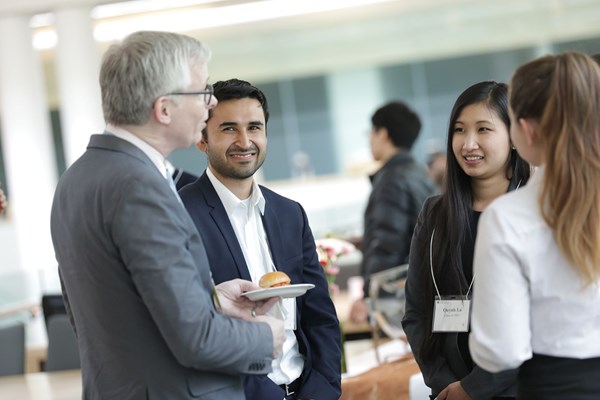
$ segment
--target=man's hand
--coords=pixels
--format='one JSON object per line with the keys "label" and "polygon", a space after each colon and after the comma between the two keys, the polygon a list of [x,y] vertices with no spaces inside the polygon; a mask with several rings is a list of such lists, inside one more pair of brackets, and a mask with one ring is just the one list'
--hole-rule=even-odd
{"label": "man's hand", "polygon": [[280,300],[280,297],[274,297],[270,298],[265,301],[252,301],[241,295],[245,292],[257,290],[261,288],[249,280],[235,279],[230,281],[224,282],[216,286],[217,295],[218,295],[221,307],[221,311],[224,315],[253,322],[260,322],[267,323],[271,329],[273,340],[273,360],[282,354],[282,347],[286,338],[283,321],[269,316],[264,315]]}
{"label": "man's hand", "polygon": [[471,400],[471,397],[465,392],[460,383],[460,381],[456,381],[448,385],[445,389],[440,392],[436,398],[436,400]]}
{"label": "man's hand", "polygon": [[282,348],[283,344],[286,339],[286,336],[284,328],[284,321],[268,316],[258,316],[252,320],[254,321],[267,323],[271,329],[273,337],[273,351],[272,358],[275,359],[282,355]]}
{"label": "man's hand", "polygon": [[368,308],[366,302],[362,299],[357,299],[352,305],[350,311],[350,320],[355,323],[361,323],[366,321],[368,317]]}
{"label": "man's hand", "polygon": [[271,309],[273,305],[279,301],[279,297],[270,298],[265,301],[252,301],[241,295],[245,292],[257,290],[261,288],[249,280],[235,279],[233,280],[224,282],[216,286],[217,294],[219,298],[222,313],[227,316],[247,320],[257,320],[254,318],[263,315]]}

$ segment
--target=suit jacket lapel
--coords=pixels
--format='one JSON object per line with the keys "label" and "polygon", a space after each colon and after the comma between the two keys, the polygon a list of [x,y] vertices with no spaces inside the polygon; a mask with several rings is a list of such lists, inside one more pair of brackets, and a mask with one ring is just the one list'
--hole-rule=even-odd
{"label": "suit jacket lapel", "polygon": [[269,205],[269,197],[265,190],[263,194],[265,197],[265,212],[262,218],[263,224],[267,238],[268,244],[275,267],[279,269],[283,266],[282,263],[284,260],[284,248],[283,237],[280,226],[279,219],[276,212]]}
{"label": "suit jacket lapel", "polygon": [[206,200],[207,204],[210,209],[209,214],[217,227],[223,236],[222,242],[226,244],[238,270],[239,275],[242,279],[251,280],[250,274],[240,246],[228,216],[227,215],[224,207],[213,186],[205,172],[200,179],[200,186]]}

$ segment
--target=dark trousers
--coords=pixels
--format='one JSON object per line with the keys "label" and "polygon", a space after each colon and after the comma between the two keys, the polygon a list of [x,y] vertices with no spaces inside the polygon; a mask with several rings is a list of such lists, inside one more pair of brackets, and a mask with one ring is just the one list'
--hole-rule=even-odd
{"label": "dark trousers", "polygon": [[595,400],[600,399],[600,358],[578,359],[554,357],[536,354],[532,358],[524,363],[520,368],[518,379],[518,394],[517,399],[522,400]]}
{"label": "dark trousers", "polygon": [[289,389],[295,393],[286,397],[285,387],[283,388],[272,381],[265,375],[255,375],[253,376],[245,376],[243,380],[244,382],[244,391],[248,400],[281,400],[285,398],[287,400],[299,400],[303,398],[298,397],[300,388],[301,378],[300,378],[291,384]]}

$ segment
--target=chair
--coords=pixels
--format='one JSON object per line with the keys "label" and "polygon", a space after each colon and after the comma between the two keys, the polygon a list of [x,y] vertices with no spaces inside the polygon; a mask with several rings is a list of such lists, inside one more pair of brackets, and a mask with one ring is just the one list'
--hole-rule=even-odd
{"label": "chair", "polygon": [[371,333],[376,357],[378,364],[382,363],[378,348],[382,340],[380,333],[392,339],[401,339],[406,341],[405,335],[401,325],[401,321],[404,315],[405,309],[404,287],[408,271],[408,264],[403,264],[371,275],[369,290],[369,319],[371,327]]}
{"label": "chair", "polygon": [[48,321],[51,316],[58,314],[67,314],[65,304],[63,298],[61,294],[47,294],[42,296],[41,302],[46,328],[48,328]]}
{"label": "chair", "polygon": [[48,330],[48,346],[47,359],[45,365],[45,370],[49,372],[74,369],[80,369],[80,362],[77,339],[68,317],[66,314],[57,314],[49,317],[47,326]]}
{"label": "chair", "polygon": [[24,374],[25,370],[25,327],[23,323],[18,323],[7,326],[0,326],[0,376]]}

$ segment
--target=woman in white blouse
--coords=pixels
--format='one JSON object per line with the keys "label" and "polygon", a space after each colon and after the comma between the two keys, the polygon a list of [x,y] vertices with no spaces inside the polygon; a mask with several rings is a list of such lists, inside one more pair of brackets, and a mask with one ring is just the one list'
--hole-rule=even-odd
{"label": "woman in white blouse", "polygon": [[532,164],[540,167],[525,188],[501,197],[492,203],[481,216],[475,250],[474,264],[475,286],[470,343],[472,358],[482,368],[492,373],[520,367],[518,382],[518,399],[598,399],[600,395],[600,68],[591,58],[583,54],[571,52],[555,56],[545,56],[521,66],[513,76],[510,88],[511,138],[520,155]]}

